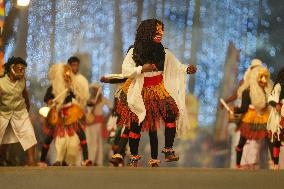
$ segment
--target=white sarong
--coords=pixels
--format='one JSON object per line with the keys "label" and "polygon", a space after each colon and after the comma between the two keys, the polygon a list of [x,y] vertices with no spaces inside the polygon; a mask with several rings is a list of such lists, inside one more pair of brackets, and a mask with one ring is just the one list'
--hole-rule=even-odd
{"label": "white sarong", "polygon": [[29,117],[27,110],[22,111],[24,112],[19,113],[15,112],[11,115],[10,119],[5,118],[4,116],[0,115],[0,144],[8,144],[20,142],[20,143],[24,150],[25,151],[36,144],[37,142],[35,135],[34,129]]}

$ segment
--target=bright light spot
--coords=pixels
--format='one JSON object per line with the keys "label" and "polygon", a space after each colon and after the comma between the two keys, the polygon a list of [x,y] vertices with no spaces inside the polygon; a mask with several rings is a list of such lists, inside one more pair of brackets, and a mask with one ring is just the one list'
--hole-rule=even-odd
{"label": "bright light spot", "polygon": [[17,5],[20,6],[28,6],[30,2],[30,0],[17,0]]}

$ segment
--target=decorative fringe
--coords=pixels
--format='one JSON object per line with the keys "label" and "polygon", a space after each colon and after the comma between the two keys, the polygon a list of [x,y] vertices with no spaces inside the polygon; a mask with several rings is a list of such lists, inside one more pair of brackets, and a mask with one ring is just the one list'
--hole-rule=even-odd
{"label": "decorative fringe", "polygon": [[58,136],[60,137],[64,137],[65,135],[65,130],[68,136],[74,136],[74,135],[81,127],[84,131],[86,127],[86,126],[83,121],[84,120],[78,120],[77,122],[70,125],[49,125],[45,127],[44,126],[43,132],[46,134],[55,138]]}
{"label": "decorative fringe", "polygon": [[169,94],[166,90],[163,82],[162,82],[157,85],[152,86],[148,87],[144,87],[142,90],[142,95],[144,102],[146,110],[146,115],[142,125],[142,129],[143,131],[148,130],[155,130],[160,127],[161,121],[161,119],[166,121],[169,116],[169,113],[175,117],[176,119],[179,115],[179,111],[177,105],[174,100]]}
{"label": "decorative fringe", "polygon": [[241,136],[244,136],[246,138],[252,140],[250,139],[256,140],[263,139],[268,136],[268,132],[266,128],[266,124],[260,124],[256,125],[242,122],[240,128]]}
{"label": "decorative fringe", "polygon": [[268,120],[269,116],[269,112],[268,109],[265,110],[262,115],[259,115],[256,111],[256,110],[249,108],[247,113],[243,116],[240,126],[240,131],[242,136],[246,137],[248,139],[253,139],[255,140],[262,139],[268,136],[267,125]]}
{"label": "decorative fringe", "polygon": [[[69,107],[63,108],[58,112],[54,110],[55,111],[50,111],[50,113],[47,118],[47,120],[44,126],[43,131],[46,135],[56,137],[58,136],[63,137],[65,136],[65,130],[68,135],[69,136],[73,136],[81,127],[84,131],[86,126],[84,114],[82,109],[77,105],[72,105]],[[57,116],[56,115],[57,118],[55,122],[54,120],[50,121],[50,117],[55,117],[56,114]]]}
{"label": "decorative fringe", "polygon": [[268,109],[265,110],[262,115],[259,115],[256,111],[256,110],[249,108],[247,114],[246,112],[242,119],[242,122],[247,123],[249,123],[257,125],[261,125],[265,124],[266,125],[268,121],[270,111],[269,113]]}
{"label": "decorative fringe", "polygon": [[284,142],[284,129],[280,129],[280,133],[274,133],[273,136],[273,140],[272,137],[272,132],[270,131],[268,131],[268,138],[272,139],[271,140],[271,142],[279,141]]}
{"label": "decorative fringe", "polygon": [[[167,120],[169,116],[174,117],[171,122],[174,122],[179,115],[179,111],[177,105],[174,100],[165,89],[163,81],[159,78],[156,83],[152,79],[147,78],[147,83],[148,81],[152,84],[150,86],[149,83],[144,84],[142,91],[142,95],[144,102],[145,107],[147,111],[146,110],[146,115],[142,125],[142,131],[149,130],[155,130],[160,127],[161,120]],[[133,79],[128,79],[125,83],[122,88],[122,93],[121,91],[120,97],[117,101],[115,109],[115,113],[117,114],[118,118],[117,125],[121,127],[124,126],[130,127],[131,122],[139,123],[138,117],[129,109],[127,102],[127,93],[130,85]],[[157,79],[154,76],[153,79]]]}
{"label": "decorative fringe", "polygon": [[139,123],[138,117],[129,109],[127,102],[127,97],[123,90],[121,93],[120,99],[117,102],[117,106],[115,111],[117,115],[118,119],[117,120],[117,126],[120,127],[126,126],[126,127],[130,128],[130,123],[132,122]]}

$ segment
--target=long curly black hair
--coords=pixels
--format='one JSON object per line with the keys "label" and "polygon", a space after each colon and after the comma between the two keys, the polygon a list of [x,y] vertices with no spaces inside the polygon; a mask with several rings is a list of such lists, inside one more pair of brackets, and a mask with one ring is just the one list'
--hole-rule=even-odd
{"label": "long curly black hair", "polygon": [[278,83],[281,83],[279,84],[284,85],[284,67],[282,68],[281,68],[277,75],[277,78],[276,78],[274,86]]}
{"label": "long curly black hair", "polygon": [[20,57],[16,57],[12,56],[12,58],[11,56],[5,64],[4,63],[5,74],[6,74],[10,73],[12,63],[13,64],[22,64],[26,66],[27,66],[27,62],[23,59]]}
{"label": "long curly black hair", "polygon": [[133,59],[135,62],[137,67],[138,66],[142,66],[147,63],[151,64],[155,64],[158,69],[158,70],[162,71],[164,67],[165,55],[165,51],[163,46],[161,43],[157,43],[153,41],[153,39],[156,33],[156,28],[157,24],[161,24],[164,30],[164,26],[162,22],[156,19],[150,19],[142,21],[137,30],[134,46],[133,55]]}

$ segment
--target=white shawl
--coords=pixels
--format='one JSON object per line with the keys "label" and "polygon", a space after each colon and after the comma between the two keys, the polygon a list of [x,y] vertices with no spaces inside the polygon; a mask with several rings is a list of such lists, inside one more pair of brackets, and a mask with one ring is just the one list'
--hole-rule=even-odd
{"label": "white shawl", "polygon": [[[83,108],[84,108],[90,95],[89,92],[89,88],[87,79],[79,73],[75,75],[71,74],[72,83],[71,86],[71,90],[72,90],[75,96],[75,102]],[[63,76],[64,68],[65,63],[58,63],[60,64],[56,64],[52,65],[49,71],[48,76],[50,83],[52,87],[52,93],[53,93],[55,97],[62,93],[66,88],[67,90]],[[59,109],[62,105],[68,93],[64,93],[66,94],[60,96],[57,100],[57,108]]]}
{"label": "white shawl", "polygon": [[[281,126],[280,124],[281,116],[282,115],[283,117],[284,112],[283,107],[284,107],[283,105],[281,111],[281,115],[276,111],[276,109],[274,106],[272,109],[269,116],[267,126],[267,130],[271,131],[273,135],[274,134],[277,134],[278,139],[281,132],[280,130]],[[281,86],[279,83],[275,85],[273,90],[271,94],[268,99],[268,102],[273,102],[277,103],[281,102],[279,101],[281,90]],[[273,137],[272,136],[271,141],[273,141]]]}
{"label": "white shawl", "polygon": [[[176,128],[178,136],[184,135],[189,129],[189,125],[186,110],[185,102],[186,90],[186,86],[187,66],[178,61],[178,60],[169,50],[165,49],[165,60],[163,76],[164,80],[164,84],[166,89],[170,95],[175,101],[178,107],[179,111],[179,116],[177,120],[177,126]],[[134,79],[128,90],[127,99],[128,105],[131,111],[137,115],[140,123],[145,119],[146,113],[145,105],[144,104],[141,93],[143,87],[144,81],[144,73],[141,74],[142,67],[140,66],[136,67],[136,65],[132,57],[133,53],[133,49],[134,48],[130,49],[123,62],[122,70],[123,75]]]}

